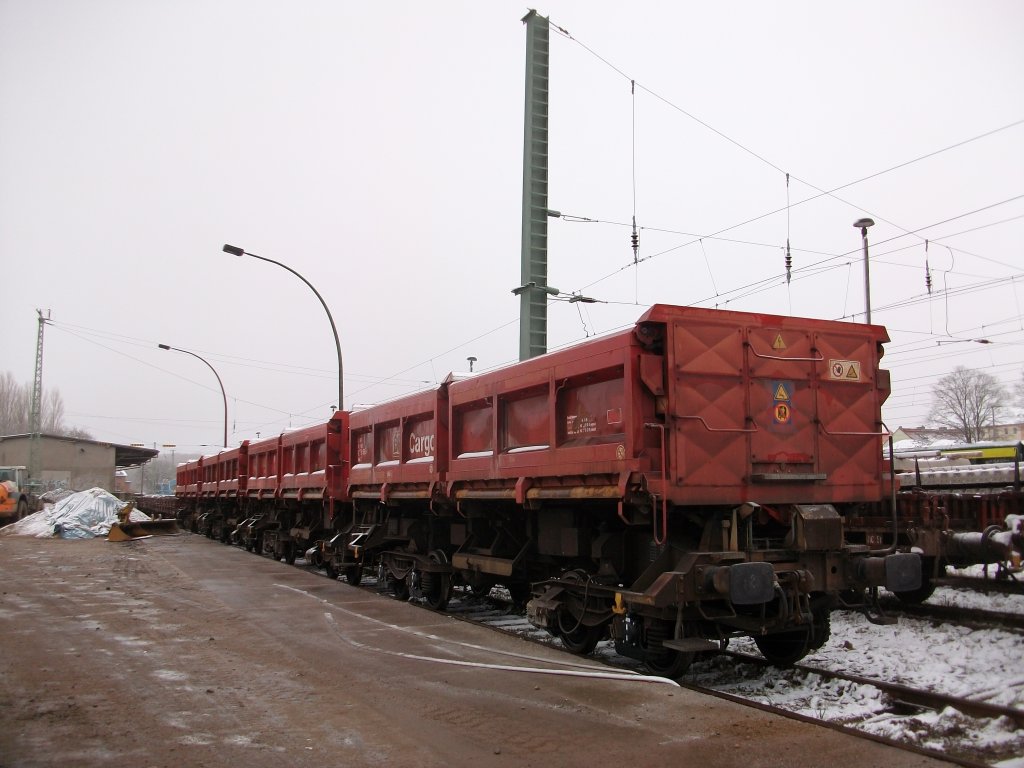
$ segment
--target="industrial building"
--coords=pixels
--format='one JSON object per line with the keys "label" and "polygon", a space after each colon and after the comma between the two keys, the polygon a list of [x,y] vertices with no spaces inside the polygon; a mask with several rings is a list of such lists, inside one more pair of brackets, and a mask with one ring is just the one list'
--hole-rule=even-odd
{"label": "industrial building", "polygon": [[[157,456],[158,450],[65,436],[41,434],[38,452],[41,478],[44,490],[59,488],[82,490],[97,487],[113,492],[117,490],[116,471],[144,464]],[[29,466],[32,438],[31,434],[0,436],[0,466]]]}

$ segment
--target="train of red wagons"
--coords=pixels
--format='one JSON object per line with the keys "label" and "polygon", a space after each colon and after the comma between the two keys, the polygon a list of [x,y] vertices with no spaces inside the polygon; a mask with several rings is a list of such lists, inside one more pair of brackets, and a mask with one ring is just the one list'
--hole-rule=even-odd
{"label": "train of red wagons", "polygon": [[638,659],[654,674],[678,677],[698,653],[716,650],[734,636],[751,636],[770,661],[790,664],[826,642],[832,608],[859,604],[874,621],[889,621],[875,609],[878,588],[911,595],[923,588],[921,554],[898,546],[893,520],[881,520],[882,542],[847,536],[846,519],[868,520],[894,496],[894,481],[881,452],[886,434],[880,411],[890,389],[888,373],[879,365],[887,333],[879,326],[656,304],[625,330],[496,370],[448,379],[430,389],[362,410],[335,412],[327,422],[254,441],[179,466],[176,487],[179,520],[193,530],[292,563],[298,556],[356,585],[368,572],[398,598],[414,597],[441,611],[457,589],[484,593],[501,584],[535,624],[552,632],[572,652],[587,653],[609,636],[619,653]]}

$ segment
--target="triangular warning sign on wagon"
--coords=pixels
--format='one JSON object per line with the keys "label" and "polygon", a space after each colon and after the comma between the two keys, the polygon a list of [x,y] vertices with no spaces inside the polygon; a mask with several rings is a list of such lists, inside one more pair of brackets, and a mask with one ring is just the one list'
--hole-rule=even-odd
{"label": "triangular warning sign on wagon", "polygon": [[778,333],[771,347],[776,350],[782,350],[787,348],[787,347],[780,333]]}
{"label": "triangular warning sign on wagon", "polygon": [[860,377],[857,363],[850,361],[849,368],[846,374],[846,379],[853,379],[858,380]]}
{"label": "triangular warning sign on wagon", "polygon": [[774,399],[777,401],[786,401],[790,400],[790,396],[784,384],[780,382],[777,387],[775,392]]}

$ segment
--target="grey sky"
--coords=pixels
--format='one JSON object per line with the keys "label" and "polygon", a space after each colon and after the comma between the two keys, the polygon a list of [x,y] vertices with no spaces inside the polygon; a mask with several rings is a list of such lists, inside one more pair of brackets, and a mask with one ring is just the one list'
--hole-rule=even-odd
{"label": "grey sky", "polygon": [[[303,283],[273,265],[221,253],[225,241],[292,266],[319,288],[337,320],[344,354],[346,406],[377,402],[417,389],[478,357],[477,369],[511,363],[517,356],[521,181],[525,5],[505,2],[394,3],[110,0],[0,0],[0,258],[4,266],[4,368],[25,382],[33,377],[37,309],[51,309],[55,323],[46,330],[44,384],[62,391],[69,423],[115,442],[172,443],[189,452],[220,444],[222,407],[215,379],[197,359],[156,349],[159,341],[201,354],[218,369],[229,397],[229,443],[324,419],[337,398],[334,345],[322,308]],[[573,36],[552,35],[550,206],[569,215],[642,226],[639,266],[633,268],[628,226],[551,221],[548,282],[609,303],[551,305],[551,347],[624,326],[655,301],[862,321],[865,299],[857,217],[871,215],[873,321],[887,326],[894,393],[884,415],[890,426],[923,424],[933,381],[957,364],[985,368],[1007,384],[1019,380],[1024,359],[1024,124],[1024,84],[1024,6],[1018,2],[678,3],[553,1],[536,9]],[[800,205],[805,199],[1001,128],[993,134]],[[787,232],[794,252],[793,282],[782,280]],[[935,293],[925,301],[925,236]],[[949,339],[991,338],[995,344],[936,344]]]}

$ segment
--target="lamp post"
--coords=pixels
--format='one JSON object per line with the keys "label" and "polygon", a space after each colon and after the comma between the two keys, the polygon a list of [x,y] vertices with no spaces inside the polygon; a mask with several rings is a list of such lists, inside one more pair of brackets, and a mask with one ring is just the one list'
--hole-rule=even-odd
{"label": "lamp post", "polygon": [[876,223],[870,218],[861,218],[854,222],[853,226],[860,228],[862,237],[864,267],[865,289],[866,313],[866,323],[871,324],[870,276],[869,269],[868,244],[867,230]]}
{"label": "lamp post", "polygon": [[210,363],[198,354],[182,349],[177,348],[161,343],[157,346],[164,350],[181,352],[192,356],[200,360],[209,367],[216,377],[221,390],[223,400],[224,410],[223,447],[227,449],[227,434],[228,414],[226,396],[222,381],[218,373]]}
{"label": "lamp post", "polygon": [[248,256],[277,265],[290,272],[304,282],[313,292],[323,307],[330,323],[336,347],[338,370],[338,409],[343,410],[343,366],[341,346],[336,326],[332,315],[323,297],[309,281],[299,273],[290,267],[280,262],[248,252],[241,247],[225,244],[222,250],[227,253],[237,256]]}

